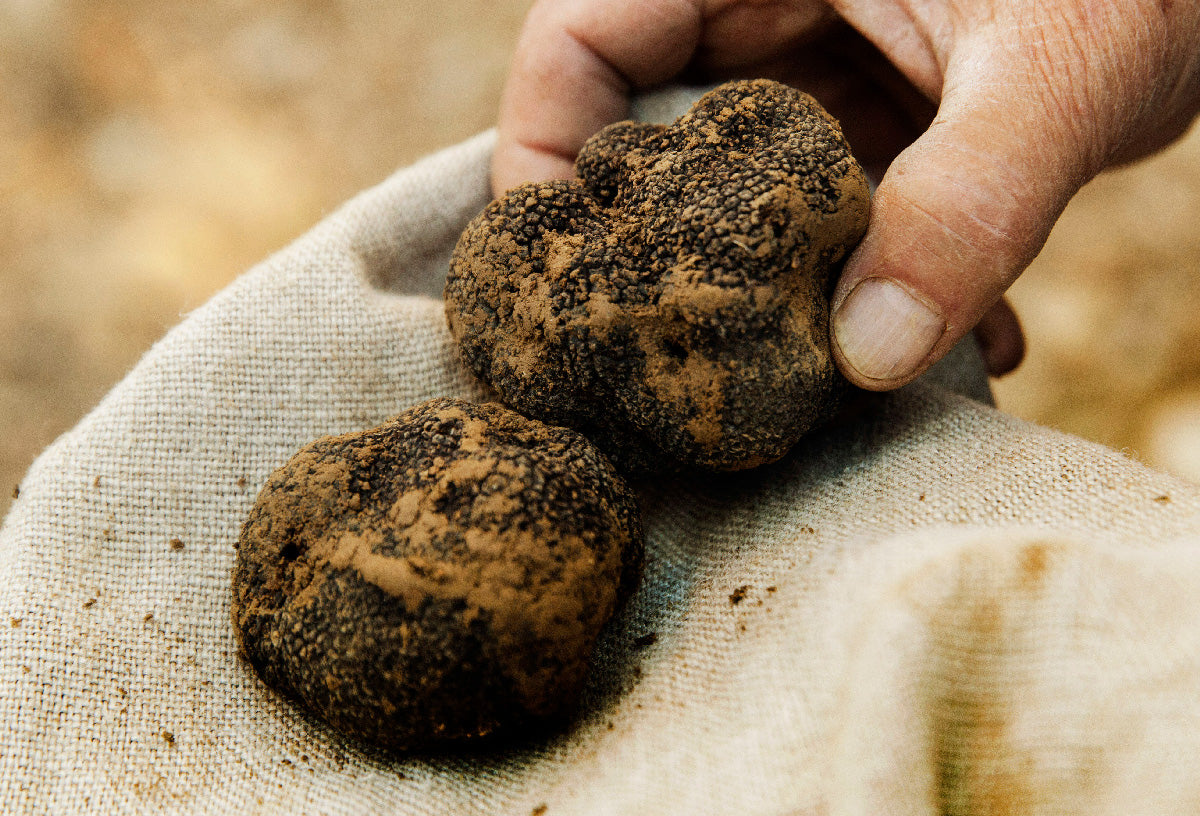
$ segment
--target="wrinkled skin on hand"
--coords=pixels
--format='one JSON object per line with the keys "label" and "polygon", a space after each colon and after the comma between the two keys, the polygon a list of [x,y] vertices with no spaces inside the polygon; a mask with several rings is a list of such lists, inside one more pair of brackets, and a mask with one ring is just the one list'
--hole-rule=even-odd
{"label": "wrinkled skin on hand", "polygon": [[707,94],[670,127],[624,122],[608,126],[587,143],[575,163],[578,178],[522,185],[496,200],[467,227],[456,249],[445,291],[448,320],[467,363],[513,407],[537,419],[577,428],[628,470],[646,472],[686,466],[715,470],[739,470],[776,460],[833,411],[844,386],[831,357],[828,320],[830,291],[841,261],[867,229],[869,187],[837,124],[811,97],[774,81],[730,82]]}

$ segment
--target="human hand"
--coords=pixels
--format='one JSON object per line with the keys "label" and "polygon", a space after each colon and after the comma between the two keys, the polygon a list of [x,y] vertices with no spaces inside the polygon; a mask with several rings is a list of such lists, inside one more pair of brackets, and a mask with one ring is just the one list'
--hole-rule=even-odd
{"label": "human hand", "polygon": [[1071,196],[1100,170],[1156,151],[1184,133],[1200,107],[1200,0],[1135,0],[1117,5],[1080,0],[932,0],[918,4],[901,0],[540,0],[526,21],[502,104],[492,184],[497,192],[526,180],[570,175],[573,157],[589,135],[626,115],[631,92],[679,78],[713,81],[739,75],[777,78],[807,90],[841,120],[850,145],[878,185],[867,234],[845,266],[833,298],[834,353],[846,378],[865,389],[886,390],[912,381],[974,326],[993,374],[1015,368],[1023,351],[1020,329],[1001,295],[1035,257]]}

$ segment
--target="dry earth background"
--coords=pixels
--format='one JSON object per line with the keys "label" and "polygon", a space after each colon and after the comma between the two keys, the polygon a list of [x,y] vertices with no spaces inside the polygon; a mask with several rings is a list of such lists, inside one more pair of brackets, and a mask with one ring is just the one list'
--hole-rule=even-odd
{"label": "dry earth background", "polygon": [[[442,0],[436,3],[293,0],[282,4],[229,0],[198,4],[169,0],[0,0],[0,458],[0,485],[15,486],[38,451],[85,414],[159,336],[244,269],[295,237],[349,196],[435,148],[454,143],[493,124],[502,79],[528,0]],[[1159,157],[1096,180],[1074,200],[1039,259],[1011,293],[1028,332],[1031,352],[1021,371],[995,384],[1002,409],[1107,444],[1156,466],[1200,482],[1200,129]],[[11,503],[7,486],[0,495],[0,515]]]}

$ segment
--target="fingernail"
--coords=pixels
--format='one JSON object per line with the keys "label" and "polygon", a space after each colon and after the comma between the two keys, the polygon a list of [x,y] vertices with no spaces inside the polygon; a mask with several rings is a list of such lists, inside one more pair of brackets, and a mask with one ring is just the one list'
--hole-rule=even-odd
{"label": "fingernail", "polygon": [[898,379],[910,374],[927,356],[946,329],[944,320],[895,281],[885,278],[868,278],[858,283],[837,309],[833,317],[833,331],[835,339],[847,362],[865,378],[876,380]]}

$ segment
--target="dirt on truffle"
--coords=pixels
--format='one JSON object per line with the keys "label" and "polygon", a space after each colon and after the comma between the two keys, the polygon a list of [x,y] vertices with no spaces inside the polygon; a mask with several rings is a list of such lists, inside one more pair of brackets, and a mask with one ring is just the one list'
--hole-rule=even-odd
{"label": "dirt on truffle", "polygon": [[368,431],[324,438],[307,446],[269,479],[242,531],[235,570],[233,616],[244,654],[266,683],[298,701],[343,731],[387,747],[406,749],[481,736],[500,728],[514,729],[568,713],[577,700],[598,632],[633,587],[640,569],[642,534],[634,498],[607,460],[577,432],[530,421],[498,405],[439,398]]}
{"label": "dirt on truffle", "polygon": [[669,126],[624,122],[606,128],[589,141],[576,161],[577,179],[524,185],[492,203],[464,232],[453,257],[445,292],[448,321],[468,364],[511,405],[528,415],[581,430],[623,466],[641,472],[685,465],[717,470],[741,469],[773,461],[832,413],[844,385],[829,352],[829,296],[837,267],[866,229],[870,194],[865,176],[848,149],[837,123],[809,96],[779,83],[760,80],[728,83],[703,96],[691,111]]}

